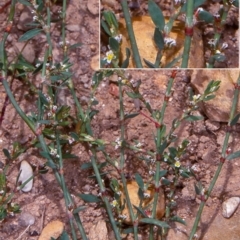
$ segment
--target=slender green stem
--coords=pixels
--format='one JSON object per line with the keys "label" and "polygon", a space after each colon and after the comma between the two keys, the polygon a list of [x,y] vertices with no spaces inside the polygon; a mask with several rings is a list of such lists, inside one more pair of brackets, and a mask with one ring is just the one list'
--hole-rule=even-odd
{"label": "slender green stem", "polygon": [[[159,121],[160,126],[162,125],[164,118],[165,111],[168,103],[169,98],[171,95],[171,91],[175,76],[176,72],[174,71],[173,71],[168,83],[167,88],[164,99],[164,103],[163,103],[161,111],[161,115]],[[159,187],[160,175],[159,177],[160,169],[160,163],[161,162],[157,161],[156,166],[155,183],[155,189],[159,189],[160,185]],[[152,218],[155,218],[156,216],[156,212],[158,201],[159,193],[157,190],[154,194],[154,198],[152,214]],[[159,128],[157,128],[157,144],[156,146],[157,150],[157,154],[161,154],[159,151],[162,142],[161,135],[161,127]],[[154,232],[153,233],[153,228],[151,225],[150,229],[149,240],[153,240]]]}
{"label": "slender green stem", "polygon": [[52,44],[50,32],[51,26],[51,12],[49,7],[47,7],[47,28],[46,35],[49,47],[48,46],[49,52],[48,56],[52,56]]}
{"label": "slender green stem", "polygon": [[126,179],[123,172],[125,162],[124,151],[124,139],[125,139],[124,135],[125,131],[124,126],[124,108],[123,103],[122,88],[122,84],[120,80],[119,83],[119,94],[120,112],[121,131],[121,143],[120,162],[121,178],[123,186],[124,193],[126,198],[126,201],[130,216],[131,220],[133,224],[134,232],[134,239],[138,240],[137,230],[137,226],[135,222],[136,218],[134,214],[132,205],[130,199],[129,194],[127,188],[127,184]]}
{"label": "slender green stem", "polygon": [[[206,196],[202,196],[205,198],[201,203],[195,220],[189,238],[189,240],[192,240],[196,232],[201,216],[202,212],[206,202],[210,195],[213,189],[218,178],[224,163],[226,156],[226,150],[228,146],[229,136],[230,138],[230,134],[231,133],[227,132],[225,137],[222,149],[222,154],[220,162],[213,178],[207,191],[207,192]],[[237,85],[238,87],[235,87],[233,100],[228,123],[228,126],[230,126],[230,124],[233,118],[237,108],[237,106],[239,95],[239,90],[238,88],[240,85],[240,73],[237,81]]]}
{"label": "slender green stem", "polygon": [[187,3],[186,21],[185,28],[185,39],[184,44],[183,57],[182,61],[181,68],[186,68],[188,67],[188,63],[190,52],[191,42],[193,31],[193,18],[194,4],[194,0],[188,0]]}
{"label": "slender green stem", "polygon": [[139,52],[136,41],[133,28],[131,19],[127,2],[126,0],[121,0],[121,3],[125,20],[126,21],[126,25],[130,41],[133,54],[133,58],[137,68],[142,68],[141,58],[140,57]]}
{"label": "slender green stem", "polygon": [[65,30],[66,24],[66,0],[63,0],[62,15],[62,34],[63,48],[64,56],[68,55],[67,54],[67,48],[65,47],[66,45],[66,28]]}
{"label": "slender green stem", "polygon": [[[66,185],[64,178],[63,171],[63,167],[62,154],[60,142],[59,135],[59,134],[56,130],[55,134],[56,136],[57,150],[59,157],[59,169],[60,169],[59,173],[61,181],[62,187],[65,203],[66,209],[69,209],[69,207],[71,204],[71,199],[68,198],[67,190]],[[73,223],[73,220],[70,216],[69,220],[71,228],[73,240],[77,240],[77,238]]]}
{"label": "slender green stem", "polygon": [[95,149],[94,148],[90,148],[90,150],[92,153],[90,157],[91,157],[91,160],[95,175],[99,186],[101,195],[102,195],[102,199],[105,204],[106,209],[109,217],[109,219],[113,228],[116,239],[119,240],[121,239],[120,235],[115,222],[112,211],[111,212],[111,207],[108,199],[105,195],[106,190],[103,184],[99,170],[97,166],[96,158],[97,158]]}
{"label": "slender green stem", "polygon": [[158,50],[154,65],[155,65],[155,68],[159,68],[161,61],[162,55],[162,51],[160,50]]}
{"label": "slender green stem", "polygon": [[84,113],[81,105],[80,104],[75,92],[72,80],[69,79],[69,81],[68,79],[69,83],[68,85],[72,95],[75,103],[77,107],[78,115],[77,113],[78,120],[82,120],[83,122],[84,118]]}

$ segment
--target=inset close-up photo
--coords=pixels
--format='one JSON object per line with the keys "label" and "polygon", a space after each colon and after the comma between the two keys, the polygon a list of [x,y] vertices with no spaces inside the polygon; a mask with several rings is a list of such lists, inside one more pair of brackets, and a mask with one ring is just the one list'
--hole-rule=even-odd
{"label": "inset close-up photo", "polygon": [[150,0],[124,0],[120,1],[114,0],[101,0],[101,17],[100,15],[101,35],[100,45],[101,51],[101,68],[174,68],[178,67],[183,68],[239,68],[239,0],[229,0],[225,1],[217,0],[191,0],[187,1],[183,0],[167,1],[160,0],[156,1]]}

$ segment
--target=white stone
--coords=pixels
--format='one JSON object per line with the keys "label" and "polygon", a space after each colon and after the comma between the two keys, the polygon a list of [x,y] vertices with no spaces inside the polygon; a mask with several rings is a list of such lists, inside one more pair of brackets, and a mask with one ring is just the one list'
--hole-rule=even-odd
{"label": "white stone", "polygon": [[[20,168],[20,172],[21,172],[19,177],[18,182],[22,182],[20,183],[22,184],[28,180],[29,178],[33,176],[33,171],[31,166],[27,161],[23,160],[21,163]],[[24,192],[28,192],[32,189],[33,183],[33,177],[21,190]]]}
{"label": "white stone", "polygon": [[222,207],[222,213],[223,217],[228,218],[230,218],[236,210],[240,202],[240,198],[238,197],[232,197],[223,202]]}

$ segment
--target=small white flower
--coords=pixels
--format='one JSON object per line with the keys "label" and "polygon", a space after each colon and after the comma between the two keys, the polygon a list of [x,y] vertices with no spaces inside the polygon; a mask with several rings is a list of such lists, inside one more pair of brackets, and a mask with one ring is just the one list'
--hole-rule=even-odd
{"label": "small white flower", "polygon": [[68,140],[69,144],[71,144],[75,141],[73,137],[72,139],[71,136]]}
{"label": "small white flower", "polygon": [[57,106],[55,105],[53,105],[52,108],[53,111],[56,111],[57,110]]}
{"label": "small white flower", "polygon": [[64,62],[60,62],[61,68],[64,68],[68,65],[64,64],[62,63]]}
{"label": "small white flower", "polygon": [[142,145],[140,142],[134,146],[137,148],[143,147],[142,146]]}
{"label": "small white flower", "polygon": [[196,101],[200,99],[201,95],[199,93],[198,95],[194,95],[193,98],[194,101]]}
{"label": "small white flower", "polygon": [[181,164],[179,160],[175,162],[174,166],[178,168],[182,165]]}
{"label": "small white flower", "polygon": [[33,4],[33,7],[36,9],[40,6],[36,4]]}
{"label": "small white flower", "polygon": [[200,7],[199,7],[196,12],[196,14],[200,14],[198,13],[204,11],[204,9]]}
{"label": "small white flower", "polygon": [[214,47],[216,43],[214,39],[210,39],[208,42],[208,44],[212,47]]}
{"label": "small white flower", "polygon": [[112,61],[112,60],[116,58],[116,57],[113,52],[114,51],[110,50],[106,53],[106,57],[102,60],[106,60],[109,65]]}
{"label": "small white flower", "polygon": [[51,117],[52,115],[51,111],[50,113],[49,111],[47,114],[48,117]]}
{"label": "small white flower", "polygon": [[150,194],[149,193],[145,193],[145,191],[143,195],[144,195],[144,198],[150,198]]}
{"label": "small white flower", "polygon": [[38,17],[37,16],[33,16],[33,20],[36,21],[38,20]]}
{"label": "small white flower", "polygon": [[120,219],[124,219],[123,220],[127,218],[127,216],[125,215],[120,215],[118,216]]}
{"label": "small white flower", "polygon": [[228,44],[224,42],[222,45],[221,50],[223,50],[227,48],[228,48]]}
{"label": "small white flower", "polygon": [[42,64],[38,63],[34,66],[37,68]]}
{"label": "small white flower", "polygon": [[116,146],[115,144],[115,149],[117,149],[121,146],[122,142],[121,142],[119,137],[115,140]]}
{"label": "small white flower", "polygon": [[120,34],[116,36],[113,38],[119,42],[117,43],[120,43],[122,39],[122,34]]}
{"label": "small white flower", "polygon": [[165,39],[164,37],[164,43],[167,47],[171,48],[169,47],[176,46],[176,40],[175,40],[171,38],[166,37]]}
{"label": "small white flower", "polygon": [[181,4],[182,0],[174,0],[174,4],[176,5]]}
{"label": "small white flower", "polygon": [[111,203],[112,208],[113,207],[116,207],[118,204],[118,202],[114,199]]}
{"label": "small white flower", "polygon": [[120,191],[116,192],[117,195],[121,196],[122,192]]}
{"label": "small white flower", "polygon": [[57,155],[57,149],[51,149],[50,154],[54,156]]}
{"label": "small white flower", "polygon": [[155,171],[151,170],[149,170],[149,174],[151,175],[155,175]]}

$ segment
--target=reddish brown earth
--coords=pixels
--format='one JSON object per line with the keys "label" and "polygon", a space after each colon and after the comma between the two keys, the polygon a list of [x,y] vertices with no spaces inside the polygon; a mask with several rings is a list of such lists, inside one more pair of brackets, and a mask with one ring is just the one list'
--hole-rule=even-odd
{"label": "reddish brown earth", "polygon": [[[63,196],[52,172],[50,170],[47,174],[35,176],[33,189],[28,193],[17,191],[14,196],[13,201],[20,204],[22,213],[8,217],[5,221],[0,223],[0,240],[16,240],[26,228],[24,221],[27,213],[32,215],[36,221],[20,239],[35,240],[40,236],[31,236],[32,232],[41,233],[43,227],[47,225],[51,220],[60,220],[65,223],[66,230],[70,233]],[[71,0],[68,6],[68,25],[67,38],[71,43],[82,42],[82,47],[71,53],[70,58],[74,64],[72,68],[74,75],[73,79],[78,97],[83,105],[89,97],[92,73],[96,66],[99,44],[98,12],[87,5],[88,1]],[[203,184],[207,188],[216,170],[221,153],[221,149],[226,131],[226,123],[222,121],[214,122],[209,120],[202,108],[198,113],[203,116],[204,120],[193,123],[187,122],[182,125],[177,132],[179,139],[176,144],[186,138],[191,141],[190,147],[182,162],[185,166],[193,167]],[[207,203],[199,226],[198,237],[203,240],[240,240],[239,225],[239,208],[230,219],[223,218],[221,207],[224,200],[230,197],[240,195],[239,181],[240,175],[240,168],[239,159],[230,162],[226,162],[214,189]],[[114,237],[110,227],[106,228],[106,211],[95,204],[85,204],[77,195],[81,193],[89,193],[97,195],[99,191],[95,181],[88,178],[93,172],[80,170],[81,164],[89,162],[89,157],[83,146],[78,145],[72,151],[79,159],[64,162],[64,173],[67,185],[77,205],[85,205],[86,209],[82,211],[80,216],[89,239],[107,239],[105,233],[112,240]],[[120,136],[119,119],[119,101],[115,84],[110,77],[101,83],[96,94],[99,104],[95,107],[100,111],[92,123],[95,136],[111,142]],[[177,205],[175,212],[187,222],[187,226],[179,224],[173,225],[169,233],[168,240],[183,240],[187,238],[196,215],[199,203],[194,190],[194,179],[182,179],[176,194]],[[166,89],[167,81],[171,73],[167,71],[154,70],[154,71],[135,70],[129,72],[134,80],[141,79],[142,83],[140,91],[150,103],[153,109],[161,108]],[[33,136],[27,126],[17,114],[12,105],[8,103],[0,131],[0,150],[5,148],[11,150],[14,141],[18,141],[22,144],[26,144]],[[173,119],[179,116],[182,110],[186,107],[187,93],[190,82],[189,76],[194,75],[189,71],[179,71],[173,87],[174,93],[167,109],[164,121],[168,130]],[[155,129],[154,125],[141,115],[126,122],[126,140],[132,143],[136,139],[143,143],[144,149],[154,150],[153,133]],[[17,5],[17,17],[6,47],[9,57],[13,58],[18,51],[15,47],[17,39],[27,30],[22,28],[26,19],[23,15],[32,16],[22,5]],[[11,165],[7,173],[8,187],[12,190],[16,181],[21,160],[27,160],[30,164],[40,165],[45,161],[35,149],[30,148],[15,161]],[[29,89],[24,83],[16,79],[13,83],[12,90],[19,104],[26,113],[36,110],[36,96],[29,97]],[[127,160],[126,174],[131,177],[137,172],[145,178],[149,177],[145,166],[137,159],[134,152],[127,150],[126,155]],[[45,44],[45,38],[41,37],[30,41],[32,48],[25,53],[27,57],[41,58]],[[56,60],[62,55],[57,44],[59,40],[59,31],[57,24],[53,26],[52,35],[55,43],[54,56]],[[239,150],[239,131],[235,130],[230,140],[230,147],[235,151]],[[126,112],[135,111],[135,106],[132,100],[125,95],[124,104]],[[64,104],[72,105],[72,98],[67,90],[62,92],[60,97]],[[0,15],[0,38],[6,24],[7,8]],[[4,102],[6,96],[4,88],[0,84],[0,111],[2,111]],[[108,147],[108,153],[113,157],[118,157],[119,153],[112,147]],[[5,165],[6,159],[1,150],[0,153],[0,162]],[[140,231],[139,239],[146,239],[146,231]],[[116,172],[111,172],[108,177],[119,177]],[[123,235],[123,239],[132,239],[131,235],[127,236]],[[219,81],[214,76],[214,71],[211,78]],[[99,155],[100,161],[103,161],[103,156]],[[58,11],[59,6],[53,8]],[[237,52],[235,47],[232,52]]]}

